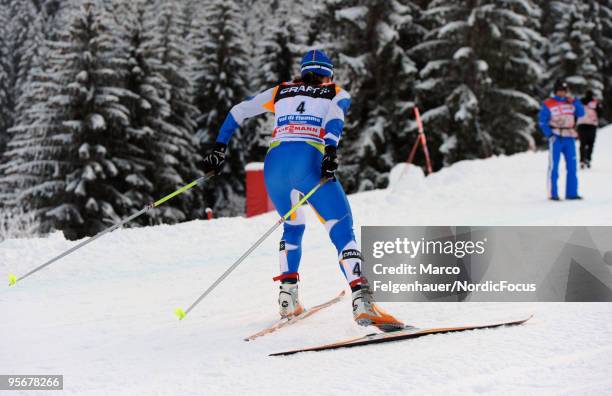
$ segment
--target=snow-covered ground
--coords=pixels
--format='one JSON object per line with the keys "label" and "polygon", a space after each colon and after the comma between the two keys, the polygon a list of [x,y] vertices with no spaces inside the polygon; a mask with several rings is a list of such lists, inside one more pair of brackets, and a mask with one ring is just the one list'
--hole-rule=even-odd
{"label": "snow-covered ground", "polygon": [[[284,357],[267,357],[268,353],[337,340],[370,332],[354,325],[348,299],[305,321],[248,344],[241,339],[276,320],[276,285],[270,278],[277,274],[278,230],[217,289],[181,323],[172,313],[176,307],[186,307],[277,219],[272,213],[250,219],[234,218],[117,231],[23,281],[14,288],[0,287],[0,374],[64,374],[65,394],[160,395],[280,394],[474,394],[605,394],[612,390],[612,303],[392,303],[384,306],[409,323],[419,326],[487,322],[497,319],[514,319],[535,312],[535,317],[524,326],[429,337],[404,342]],[[612,127],[599,133],[592,170],[580,172],[580,189],[586,200],[578,202],[550,202],[545,199],[546,152],[541,152],[458,163],[426,179],[410,170],[390,189],[357,194],[350,197],[357,225],[612,225]],[[310,213],[304,243],[301,292],[305,305],[318,304],[346,286],[324,229]],[[0,276],[5,280],[9,270],[19,275],[75,244],[57,233],[45,239],[8,240],[0,244]]]}

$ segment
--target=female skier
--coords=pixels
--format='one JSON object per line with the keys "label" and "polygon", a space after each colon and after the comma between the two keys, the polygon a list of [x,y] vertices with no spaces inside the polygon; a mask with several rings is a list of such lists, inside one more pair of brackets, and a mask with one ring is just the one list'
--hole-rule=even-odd
{"label": "female skier", "polygon": [[[344,124],[344,117],[350,105],[350,94],[332,82],[333,66],[330,60],[321,50],[310,50],[304,56],[301,63],[301,77],[269,89],[234,106],[227,116],[217,137],[215,147],[204,159],[204,171],[219,173],[224,163],[226,147],[234,131],[248,118],[267,112],[275,113],[275,126],[264,164],[264,175],[267,191],[279,214],[287,213],[299,200],[301,194],[306,194],[324,178],[329,180],[307,200],[325,226],[333,243],[337,249],[340,267],[352,290],[353,315],[356,322],[363,326],[373,325],[385,331],[392,331],[403,327],[402,323],[379,308],[374,302],[367,281],[361,274],[361,254],[355,239],[351,210],[345,194],[335,175],[338,165],[336,152]],[[281,318],[298,315],[304,310],[298,299],[298,287],[302,237],[305,229],[304,215],[300,207],[284,224],[284,230],[280,245],[280,274],[273,279],[281,282],[278,301]]]}

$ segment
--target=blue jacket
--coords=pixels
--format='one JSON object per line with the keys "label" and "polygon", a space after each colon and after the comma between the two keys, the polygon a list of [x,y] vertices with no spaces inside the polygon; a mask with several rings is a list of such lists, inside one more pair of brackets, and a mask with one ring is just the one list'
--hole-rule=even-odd
{"label": "blue jacket", "polygon": [[[543,102],[538,118],[539,125],[545,137],[549,137],[552,136],[553,132],[550,125],[551,115],[550,109],[547,104],[551,101],[562,102],[567,102],[568,99],[562,97],[554,96],[550,98]],[[579,118],[586,114],[582,103],[580,100],[574,99],[572,103],[575,109],[574,112],[574,117]]]}

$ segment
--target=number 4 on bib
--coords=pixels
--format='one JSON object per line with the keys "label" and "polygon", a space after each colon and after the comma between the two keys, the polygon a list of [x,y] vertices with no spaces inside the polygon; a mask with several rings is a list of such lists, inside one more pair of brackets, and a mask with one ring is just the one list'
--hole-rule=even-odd
{"label": "number 4 on bib", "polygon": [[296,109],[296,111],[301,114],[302,114],[306,111],[305,108],[305,101],[302,101],[298,106]]}

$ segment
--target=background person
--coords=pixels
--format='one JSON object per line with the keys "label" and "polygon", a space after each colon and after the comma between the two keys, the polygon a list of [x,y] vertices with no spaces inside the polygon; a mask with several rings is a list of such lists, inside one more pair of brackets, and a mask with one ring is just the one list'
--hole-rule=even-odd
{"label": "background person", "polygon": [[588,90],[585,95],[581,100],[585,110],[584,116],[579,118],[577,123],[578,125],[577,130],[580,141],[580,160],[582,169],[591,167],[591,161],[594,144],[599,123],[599,118],[602,108],[601,103],[596,99],[595,99],[592,91]]}
{"label": "background person", "polygon": [[543,102],[539,115],[539,125],[544,135],[548,140],[549,156],[549,163],[547,176],[548,190],[548,196],[550,200],[559,201],[559,196],[557,186],[559,164],[562,153],[565,159],[567,174],[565,198],[569,200],[582,199],[578,194],[578,186],[576,156],[576,146],[575,141],[578,136],[576,129],[576,119],[584,116],[584,109],[580,100],[575,100],[570,96],[567,83],[563,80],[557,80],[554,85],[553,90],[554,95]]}

